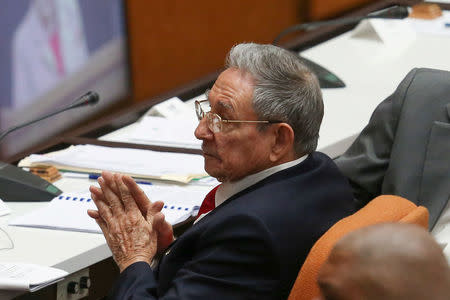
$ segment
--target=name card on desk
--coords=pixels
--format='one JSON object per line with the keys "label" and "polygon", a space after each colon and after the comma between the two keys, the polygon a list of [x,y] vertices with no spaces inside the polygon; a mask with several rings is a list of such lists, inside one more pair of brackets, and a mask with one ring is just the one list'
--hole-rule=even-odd
{"label": "name card on desk", "polygon": [[163,117],[169,119],[179,119],[196,120],[195,111],[192,109],[181,100],[177,97],[173,97],[152,107],[144,116],[152,116]]}
{"label": "name card on desk", "polygon": [[130,140],[147,143],[145,144],[172,147],[177,147],[200,150],[202,142],[194,137],[194,131],[198,124],[198,120],[178,119],[168,119],[160,117],[149,116],[145,116],[136,125],[130,136]]}
{"label": "name card on desk", "polygon": [[400,50],[409,46],[416,38],[416,33],[409,23],[402,20],[367,19],[361,22],[353,31],[352,38],[370,40],[382,43],[384,45],[392,49],[396,49]]}

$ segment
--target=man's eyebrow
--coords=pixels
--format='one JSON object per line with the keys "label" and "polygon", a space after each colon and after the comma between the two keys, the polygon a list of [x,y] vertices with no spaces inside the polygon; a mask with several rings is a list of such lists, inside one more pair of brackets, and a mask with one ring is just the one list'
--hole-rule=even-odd
{"label": "man's eyebrow", "polygon": [[218,105],[225,109],[229,110],[234,111],[234,107],[229,103],[221,101],[218,101],[217,104]]}
{"label": "man's eyebrow", "polygon": [[[218,105],[221,107],[225,109],[234,111],[234,107],[230,104],[226,102],[220,101],[218,101],[217,104]],[[209,101],[209,94],[211,90],[210,89],[206,89],[205,92],[206,99]]]}

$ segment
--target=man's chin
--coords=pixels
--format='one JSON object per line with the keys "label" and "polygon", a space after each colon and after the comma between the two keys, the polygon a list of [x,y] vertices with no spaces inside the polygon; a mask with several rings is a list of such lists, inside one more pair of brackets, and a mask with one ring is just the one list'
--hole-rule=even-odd
{"label": "man's chin", "polygon": [[212,177],[216,178],[217,180],[222,182],[225,177],[222,168],[219,167],[216,163],[210,162],[208,162],[205,158],[205,163],[204,167],[206,172]]}

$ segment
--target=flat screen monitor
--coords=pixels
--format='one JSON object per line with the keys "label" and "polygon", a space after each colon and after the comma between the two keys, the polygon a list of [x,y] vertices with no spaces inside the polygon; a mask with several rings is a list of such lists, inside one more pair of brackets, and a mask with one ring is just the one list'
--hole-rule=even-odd
{"label": "flat screen monitor", "polygon": [[66,106],[88,91],[96,91],[100,96],[100,102],[94,107],[84,107],[68,111],[12,133],[0,142],[0,159],[6,159],[46,140],[96,114],[118,101],[124,100],[129,93],[129,79],[124,6],[123,0],[15,0],[3,2],[0,11],[0,125],[1,131]]}

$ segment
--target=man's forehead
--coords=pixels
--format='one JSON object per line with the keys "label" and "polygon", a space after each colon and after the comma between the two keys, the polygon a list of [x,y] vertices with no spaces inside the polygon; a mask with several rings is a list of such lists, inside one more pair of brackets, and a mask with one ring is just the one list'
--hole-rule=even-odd
{"label": "man's forehead", "polygon": [[246,100],[251,100],[253,94],[254,84],[254,80],[251,75],[236,68],[229,68],[222,72],[217,79],[210,91],[205,92],[208,98],[212,98],[210,103],[215,105],[216,103],[222,102],[221,106],[230,109],[235,109],[239,106],[248,104]]}
{"label": "man's forehead", "polygon": [[[216,109],[222,109],[234,111],[235,109],[231,100],[232,99],[235,101],[234,98],[230,98],[231,99],[218,99],[214,104],[216,107]],[[210,89],[207,89],[205,92],[206,97],[210,106],[211,106],[211,100],[209,96],[211,91]]]}

